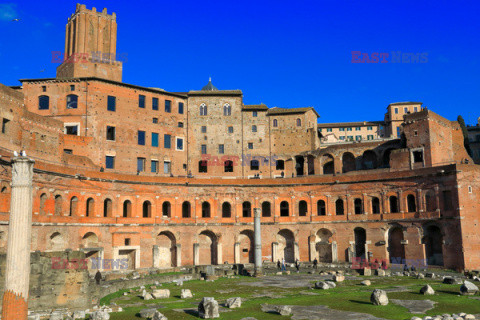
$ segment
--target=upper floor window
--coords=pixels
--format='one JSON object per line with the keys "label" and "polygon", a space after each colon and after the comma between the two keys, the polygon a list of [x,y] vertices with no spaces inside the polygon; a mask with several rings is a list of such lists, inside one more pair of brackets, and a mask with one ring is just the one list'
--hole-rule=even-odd
{"label": "upper floor window", "polygon": [[48,110],[49,108],[49,96],[43,95],[38,97],[38,106],[39,110]]}
{"label": "upper floor window", "polygon": [[257,132],[257,126],[256,125],[252,125],[252,132]]}
{"label": "upper floor window", "polygon": [[234,131],[233,126],[229,126],[228,129],[228,133],[233,133]]}
{"label": "upper floor window", "polygon": [[152,120],[153,124],[157,124],[158,122],[158,118],[153,118]]}
{"label": "upper floor window", "polygon": [[158,110],[159,108],[159,99],[154,97],[152,99],[152,110]]}
{"label": "upper floor window", "polygon": [[65,134],[70,135],[78,135],[79,133],[78,129],[78,125],[66,125],[65,128]]}
{"label": "upper floor window", "polygon": [[253,117],[257,117],[258,116],[258,112],[257,111],[253,111],[252,115]]}
{"label": "upper floor window", "polygon": [[296,124],[297,126],[301,126],[301,119],[297,118],[296,120]]}
{"label": "upper floor window", "polygon": [[183,138],[181,138],[177,137],[176,140],[176,150],[178,150],[182,151],[184,148],[184,142]]}
{"label": "upper floor window", "polygon": [[145,108],[145,96],[143,95],[139,95],[139,108]]}
{"label": "upper floor window", "polygon": [[219,154],[224,154],[224,144],[219,144]]}
{"label": "upper floor window", "polygon": [[107,101],[107,110],[110,111],[116,111],[116,97],[112,96],[108,96]]}
{"label": "upper floor window", "polygon": [[406,106],[404,109],[405,114],[406,113],[408,113],[408,108]]}
{"label": "upper floor window", "polygon": [[201,104],[200,107],[200,115],[202,116],[206,116],[207,114],[207,106],[205,104]]}
{"label": "upper floor window", "polygon": [[327,128],[327,132],[332,132],[332,128]]}
{"label": "upper floor window", "polygon": [[159,134],[157,133],[152,132],[151,141],[152,147],[158,147],[159,145]]}
{"label": "upper floor window", "polygon": [[253,149],[253,143],[248,143],[248,149]]}
{"label": "upper floor window", "polygon": [[367,129],[368,130],[370,131],[374,129],[373,128],[372,126],[368,126]]}
{"label": "upper floor window", "polygon": [[352,127],[347,127],[347,131],[352,131]]}
{"label": "upper floor window", "polygon": [[357,131],[361,131],[361,127],[356,127],[355,131],[356,130]]}
{"label": "upper floor window", "polygon": [[417,112],[418,111],[417,107],[414,107],[414,112]]}
{"label": "upper floor window", "polygon": [[395,114],[398,114],[398,110],[399,112],[398,108],[395,108]]}
{"label": "upper floor window", "polygon": [[171,147],[171,135],[167,134],[165,134],[164,137],[164,148],[170,149]]}
{"label": "upper floor window", "polygon": [[184,127],[184,123],[182,122],[178,122],[178,126],[179,128],[183,128]]}
{"label": "upper floor window", "polygon": [[207,127],[205,126],[201,126],[201,133],[206,133],[207,131]]}
{"label": "upper floor window", "polygon": [[231,114],[231,106],[229,104],[225,104],[224,107],[224,116],[230,116]]}
{"label": "upper floor window", "polygon": [[105,165],[107,169],[114,169],[115,159],[115,157],[113,156],[106,156],[106,158]]}
{"label": "upper floor window", "polygon": [[140,131],[139,129],[138,134],[138,145],[145,145],[145,131]]}
{"label": "upper floor window", "polygon": [[77,108],[78,96],[73,94],[67,96],[66,104],[66,108],[69,109],[75,109]]}
{"label": "upper floor window", "polygon": [[345,131],[345,128],[339,128],[339,131]]}
{"label": "upper floor window", "polygon": [[273,121],[273,127],[278,127],[278,121],[279,120],[275,119]]}
{"label": "upper floor window", "polygon": [[115,127],[111,126],[107,126],[106,133],[106,139],[111,141],[115,141]]}
{"label": "upper floor window", "polygon": [[171,113],[171,101],[169,100],[165,100],[165,112],[170,113]]}
{"label": "upper floor window", "polygon": [[42,91],[45,92],[46,92],[46,86],[42,86]]}
{"label": "upper floor window", "polygon": [[183,114],[184,112],[184,104],[183,102],[179,102],[178,105],[178,112],[179,114]]}

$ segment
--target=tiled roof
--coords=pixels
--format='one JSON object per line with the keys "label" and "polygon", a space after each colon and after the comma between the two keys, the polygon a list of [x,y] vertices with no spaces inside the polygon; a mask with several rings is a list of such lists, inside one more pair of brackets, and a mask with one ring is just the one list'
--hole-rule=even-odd
{"label": "tiled roof", "polygon": [[270,108],[267,114],[270,115],[278,115],[295,114],[299,114],[304,113],[311,110],[318,116],[316,117],[320,117],[319,115],[313,107],[297,108],[283,108],[273,107],[275,108]]}
{"label": "tiled roof", "polygon": [[255,105],[243,105],[243,110],[268,110],[268,107],[264,104],[259,104]]}
{"label": "tiled roof", "polygon": [[346,127],[365,126],[372,126],[386,124],[382,121],[364,121],[362,122],[352,122],[332,123],[318,123],[318,128],[327,128]]}

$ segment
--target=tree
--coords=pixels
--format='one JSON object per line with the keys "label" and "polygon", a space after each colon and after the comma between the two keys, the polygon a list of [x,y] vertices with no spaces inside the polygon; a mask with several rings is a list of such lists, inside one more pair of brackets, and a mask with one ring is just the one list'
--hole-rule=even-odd
{"label": "tree", "polygon": [[457,118],[457,120],[460,125],[464,138],[464,145],[466,150],[470,157],[471,156],[472,156],[471,148],[470,148],[468,136],[468,132],[466,127],[465,122],[462,116],[460,114]]}

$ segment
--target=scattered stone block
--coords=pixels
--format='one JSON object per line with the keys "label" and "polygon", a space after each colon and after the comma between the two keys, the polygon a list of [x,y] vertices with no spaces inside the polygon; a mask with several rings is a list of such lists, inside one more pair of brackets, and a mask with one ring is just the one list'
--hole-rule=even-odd
{"label": "scattered stone block", "polygon": [[315,285],[315,289],[319,289],[326,290],[330,289],[330,287],[326,282],[320,281],[321,282],[316,282]]}
{"label": "scattered stone block", "polygon": [[372,272],[373,271],[369,268],[364,268],[363,271],[363,275],[366,276],[371,276]]}
{"label": "scattered stone block", "polygon": [[145,300],[152,300],[153,298],[153,296],[149,293],[148,293],[142,298]]}
{"label": "scattered stone block", "polygon": [[152,318],[152,320],[168,320],[167,317],[166,317],[161,313],[157,310],[156,310]]}
{"label": "scattered stone block", "polygon": [[429,285],[428,284],[426,285],[420,289],[420,293],[424,295],[434,295],[435,293],[434,289]]}
{"label": "scattered stone block", "polygon": [[476,285],[469,281],[464,281],[464,283],[460,288],[460,293],[463,295],[475,295],[479,290],[479,289]]}
{"label": "scattered stone block", "polygon": [[336,284],[332,281],[328,281],[328,280],[324,282],[330,287],[328,288],[335,288],[336,286]]}
{"label": "scattered stone block", "polygon": [[219,311],[218,302],[212,297],[204,297],[200,303],[198,307],[198,309],[199,317],[204,319],[219,318]]}
{"label": "scattered stone block", "polygon": [[369,280],[365,280],[361,282],[361,285],[368,286],[369,286],[371,285],[371,281]]}
{"label": "scattered stone block", "polygon": [[446,284],[453,284],[455,283],[455,279],[453,277],[447,276],[443,278],[443,283]]}
{"label": "scattered stone block", "polygon": [[336,282],[343,282],[345,279],[346,278],[342,275],[334,275],[333,280]]}
{"label": "scattered stone block", "polygon": [[193,296],[190,289],[182,289],[181,292],[181,299],[193,298]]}
{"label": "scattered stone block", "polygon": [[96,311],[91,314],[90,315],[90,319],[93,320],[108,320],[110,319],[110,315],[107,311],[101,310],[97,311]]}
{"label": "scattered stone block", "polygon": [[153,318],[155,313],[157,310],[154,308],[148,308],[146,309],[142,309],[139,313],[141,317],[141,318],[145,318],[148,319]]}
{"label": "scattered stone block", "polygon": [[370,299],[371,301],[374,305],[381,305],[383,306],[388,305],[389,302],[387,294],[384,290],[376,289],[372,292]]}
{"label": "scattered stone block", "polygon": [[377,269],[376,272],[377,276],[384,277],[386,274],[385,270],[381,269]]}
{"label": "scattered stone block", "polygon": [[170,296],[170,290],[166,289],[157,289],[152,292],[152,296],[156,299],[160,299],[169,298]]}
{"label": "scattered stone block", "polygon": [[288,306],[277,306],[276,308],[276,312],[283,316],[287,316],[292,314],[292,309]]}
{"label": "scattered stone block", "polygon": [[235,298],[230,298],[226,300],[226,307],[231,308],[237,308],[241,307],[241,305],[242,301],[240,297],[233,297]]}

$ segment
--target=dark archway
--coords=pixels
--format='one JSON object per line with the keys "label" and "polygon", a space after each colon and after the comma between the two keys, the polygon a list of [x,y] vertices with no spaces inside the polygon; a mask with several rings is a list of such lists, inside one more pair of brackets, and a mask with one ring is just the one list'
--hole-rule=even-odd
{"label": "dark archway", "polygon": [[202,203],[202,218],[210,218],[211,216],[211,208],[209,203],[205,201],[205,202]]}
{"label": "dark archway", "polygon": [[375,152],[371,150],[367,150],[363,153],[362,160],[362,168],[365,170],[375,169],[378,167],[377,156]]}
{"label": "dark archway", "polygon": [[244,201],[242,205],[242,216],[245,217],[250,217],[252,216],[251,211],[251,203],[247,201]]}
{"label": "dark archway", "polygon": [[287,229],[284,229],[279,231],[277,235],[278,249],[278,255],[279,259],[285,258],[285,261],[292,264],[295,260],[295,240],[293,232]]}
{"label": "dark archway", "polygon": [[168,201],[164,201],[162,205],[162,216],[165,217],[171,217],[171,203]]}
{"label": "dark archway", "polygon": [[304,174],[304,169],[305,163],[304,165],[305,160],[303,156],[297,156],[295,157],[296,165],[295,163],[296,175],[299,176],[303,176]]}
{"label": "dark archway", "polygon": [[191,216],[191,206],[189,202],[188,201],[184,201],[182,204],[182,218],[190,218]]}
{"label": "dark archway", "polygon": [[150,201],[144,201],[143,203],[142,210],[143,218],[150,218],[151,216],[151,205]]}
{"label": "dark archway", "polygon": [[123,204],[123,217],[131,217],[132,215],[132,204],[130,200],[125,200]]}
{"label": "dark archway", "polygon": [[330,230],[323,228],[318,230],[316,234],[315,248],[317,253],[317,257],[319,262],[328,263],[332,263],[332,243],[331,238],[333,234]]}
{"label": "dark archway", "polygon": [[390,213],[397,213],[399,212],[398,205],[398,198],[395,196],[390,196],[389,199],[390,209]]}
{"label": "dark archway", "polygon": [[428,266],[429,265],[434,265],[443,266],[443,236],[441,230],[438,226],[434,225],[431,225],[424,227],[424,237],[423,242],[425,246],[425,253]]}
{"label": "dark archway", "polygon": [[410,194],[408,195],[407,196],[407,208],[408,212],[416,212],[416,200],[414,195]]}
{"label": "dark archway", "polygon": [[225,218],[230,218],[231,216],[231,204],[228,202],[224,202],[222,205],[222,217]]}
{"label": "dark archway", "polygon": [[365,246],[366,242],[366,230],[362,228],[358,227],[354,229],[355,247],[355,257],[366,258]]}
{"label": "dark archway", "polygon": [[271,206],[270,202],[266,201],[265,200],[262,204],[262,217],[270,217],[271,215]]}
{"label": "dark archway", "polygon": [[354,210],[355,214],[363,214],[363,202],[360,198],[356,198],[354,201]]}
{"label": "dark archway", "polygon": [[372,213],[375,214],[379,214],[380,212],[380,201],[378,197],[373,197],[372,200]]}
{"label": "dark archway", "polygon": [[346,173],[346,172],[355,171],[356,169],[356,164],[355,157],[352,153],[348,152],[345,152],[342,157],[343,172]]}
{"label": "dark archway", "polygon": [[86,204],[86,217],[90,217],[95,215],[94,208],[95,210],[94,203],[94,199],[92,198],[88,198]]}
{"label": "dark archway", "polygon": [[282,201],[280,204],[280,216],[289,216],[289,203],[286,201]]}
{"label": "dark archway", "polygon": [[252,230],[245,230],[240,233],[238,240],[238,241],[240,245],[240,263],[254,263],[254,234]]}
{"label": "dark archway", "polygon": [[335,203],[336,209],[336,215],[344,215],[344,203],[342,199],[337,199]]}
{"label": "dark archway", "polygon": [[325,216],[326,214],[326,205],[324,200],[318,200],[317,203],[317,215],[321,216]]}
{"label": "dark archway", "polygon": [[108,198],[104,200],[104,217],[112,217],[112,200]]}
{"label": "dark archway", "polygon": [[176,257],[177,253],[176,240],[175,236],[169,231],[163,231],[158,234],[156,238],[156,243],[158,250],[158,255],[154,258],[156,258],[156,265],[160,268],[167,268],[176,267]]}
{"label": "dark archway", "polygon": [[334,159],[332,155],[328,154],[324,154],[321,159],[323,166],[323,174],[334,174],[335,172]]}
{"label": "dark archway", "polygon": [[308,211],[308,205],[306,201],[305,200],[301,200],[299,203],[298,212],[299,216],[306,216]]}
{"label": "dark archway", "polygon": [[70,203],[70,207],[69,216],[75,216],[77,215],[78,205],[78,198],[75,196],[71,198]]}
{"label": "dark archway", "polygon": [[385,150],[383,154],[382,161],[382,167],[386,168],[390,168],[390,158],[391,152],[395,149],[390,148],[390,149]]}
{"label": "dark archway", "polygon": [[56,195],[55,198],[55,210],[54,214],[58,216],[62,215],[63,207],[63,199],[61,195]]}

